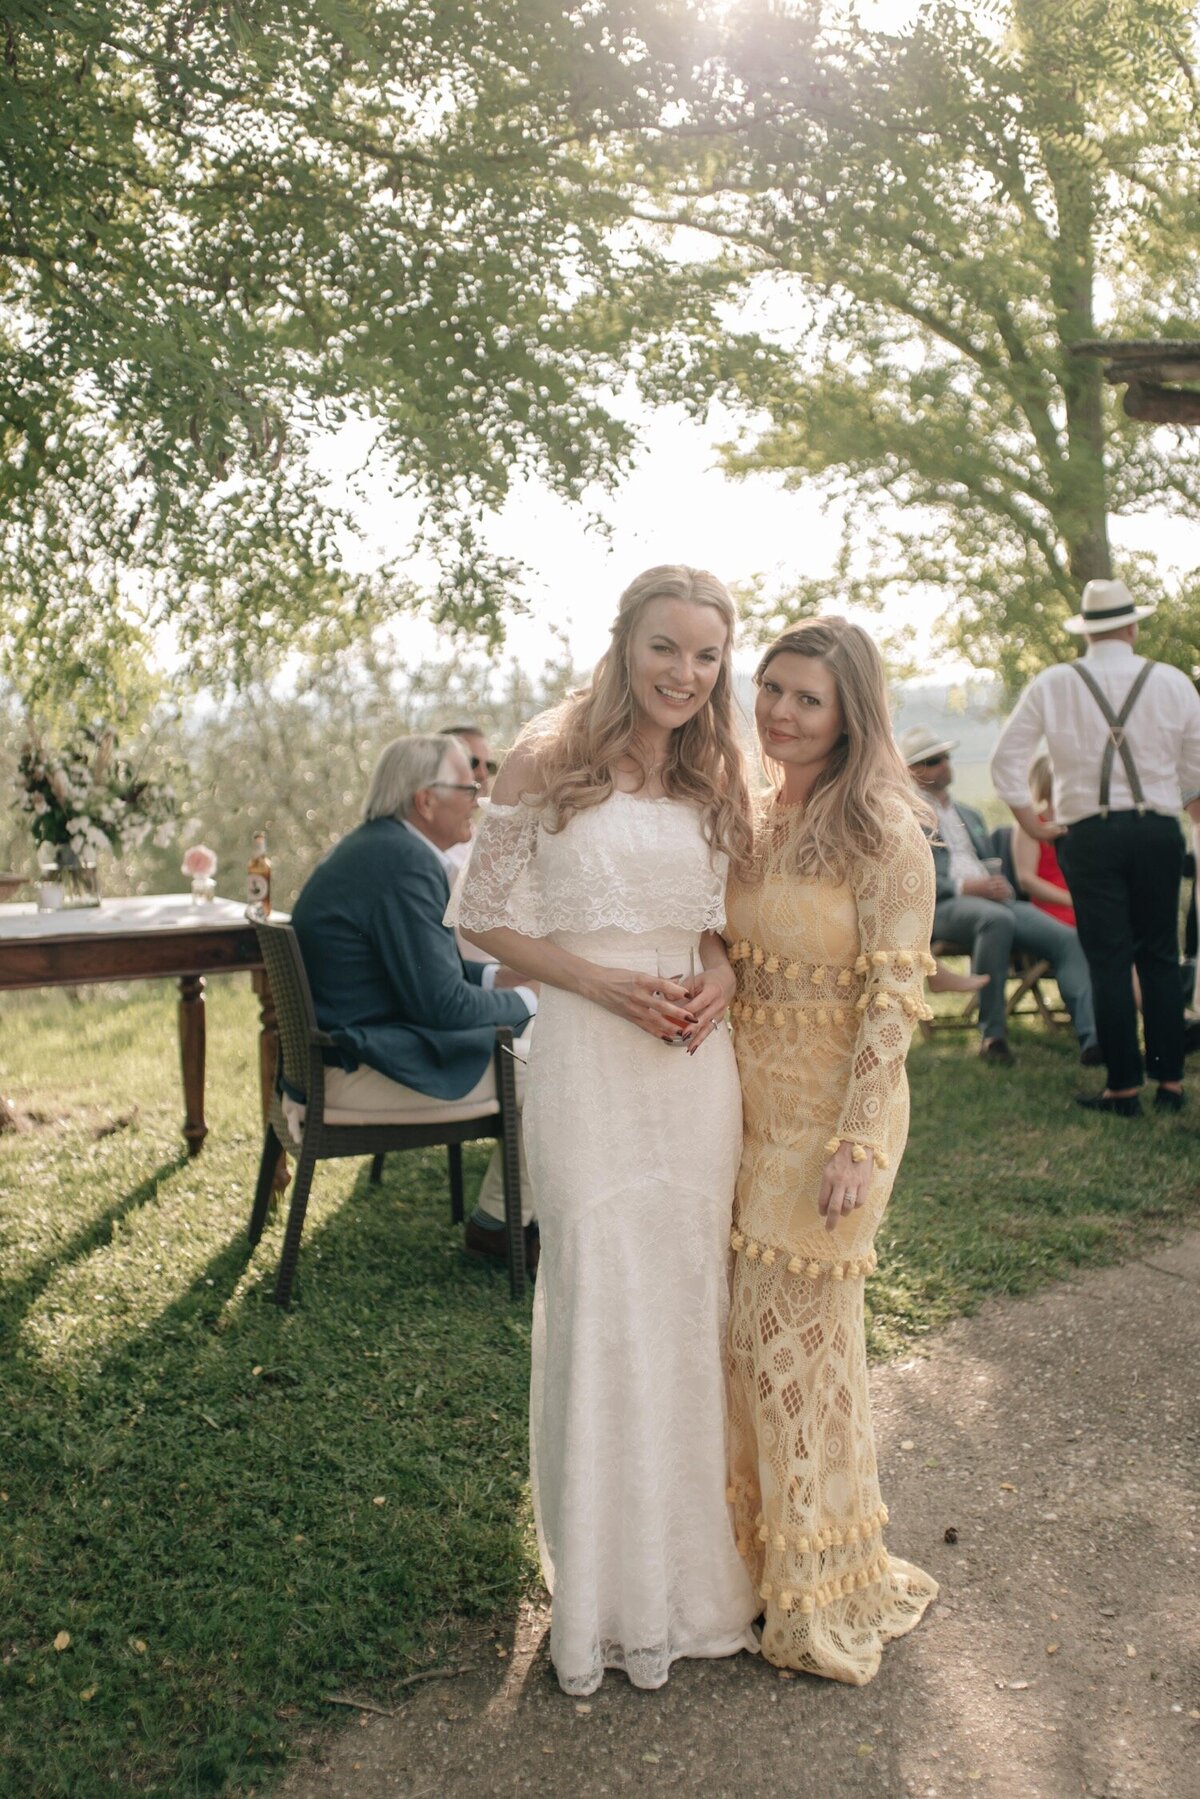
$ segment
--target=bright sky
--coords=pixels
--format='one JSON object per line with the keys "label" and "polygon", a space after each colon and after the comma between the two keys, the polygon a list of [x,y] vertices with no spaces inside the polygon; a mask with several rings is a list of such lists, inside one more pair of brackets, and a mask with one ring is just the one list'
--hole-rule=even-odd
{"label": "bright sky", "polygon": [[[603,650],[618,594],[640,570],[658,563],[683,562],[707,567],[731,584],[764,576],[768,591],[786,587],[793,576],[828,571],[838,544],[837,518],[826,516],[812,494],[785,492],[778,477],[762,475],[731,482],[718,469],[718,445],[734,434],[734,421],[716,409],[704,425],[678,414],[635,409],[630,415],[644,442],[636,466],[615,496],[602,507],[611,531],[607,537],[589,529],[588,509],[560,503],[535,483],[516,492],[488,528],[490,547],[525,564],[530,573],[523,592],[530,616],[512,619],[509,649],[529,667],[539,667],[555,649],[554,628],[565,636],[577,664],[588,668]],[[321,447],[320,464],[357,516],[365,534],[362,556],[366,562],[403,555],[416,523],[415,509],[391,498],[382,484],[360,479],[364,498],[351,500],[348,479],[366,461],[371,439],[367,427],[348,429]],[[1117,546],[1153,550],[1181,567],[1200,563],[1200,528],[1149,516],[1120,526]],[[958,678],[971,671],[941,654],[927,606],[915,597],[898,596],[882,620],[885,630],[912,629],[914,655],[928,675]],[[916,11],[918,0],[863,0],[862,13],[869,23],[896,30]],[[401,626],[403,646],[415,658],[430,656],[436,646],[431,628],[417,622]],[[413,577],[428,580],[431,571],[413,562]]]}

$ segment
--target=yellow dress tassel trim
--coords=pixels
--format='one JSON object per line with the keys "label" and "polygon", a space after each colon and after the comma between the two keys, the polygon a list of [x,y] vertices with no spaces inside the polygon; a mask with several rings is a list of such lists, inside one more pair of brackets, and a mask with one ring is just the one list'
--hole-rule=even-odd
{"label": "yellow dress tassel trim", "polygon": [[[885,1170],[890,1166],[889,1157],[882,1149],[852,1141],[852,1162],[861,1163],[870,1156],[876,1169]],[[845,1142],[850,1141],[833,1135],[824,1146],[824,1154],[830,1158],[836,1155]]]}
{"label": "yellow dress tassel trim", "polygon": [[[761,1510],[755,1513],[752,1526],[756,1538],[763,1545],[770,1543],[776,1551],[783,1552],[789,1548],[798,1554],[821,1554],[830,1549],[870,1543],[889,1522],[888,1508],[882,1503],[875,1513],[865,1515],[851,1525],[829,1523],[816,1532],[789,1535],[781,1531],[774,1531]],[[730,1503],[736,1503],[738,1496],[737,1486],[730,1484],[726,1496]],[[752,1490],[749,1482],[742,1484],[747,1494]]]}
{"label": "yellow dress tassel trim", "polygon": [[786,1001],[782,1006],[777,1001],[770,1009],[751,1000],[735,999],[730,1008],[730,1015],[735,1022],[764,1024],[769,1022],[775,1029],[782,1030],[791,1019],[820,1028],[827,1027],[830,1022],[841,1024],[853,1019],[854,1011],[864,1012],[870,1007],[879,1013],[899,1007],[912,1019],[927,1019],[933,1016],[929,1006],[914,995],[894,996],[884,992],[861,995],[850,1013],[842,1006],[830,1007],[827,1003]]}
{"label": "yellow dress tassel trim", "polygon": [[[849,985],[855,977],[865,975],[894,963],[897,970],[904,972],[916,969],[926,975],[936,973],[937,961],[925,951],[881,950],[859,954],[853,964],[835,971],[825,965],[810,965],[806,976],[813,985],[822,985],[832,976],[840,987]],[[793,960],[784,966],[778,953],[746,940],[741,940],[728,946],[728,956],[731,963],[747,961],[771,974],[782,971],[787,981],[794,982],[806,979],[805,966]]]}
{"label": "yellow dress tassel trim", "polygon": [[[856,1590],[861,1590],[886,1576],[889,1568],[889,1556],[882,1550],[867,1566],[857,1571],[824,1583],[812,1592],[796,1596],[789,1588],[781,1589],[779,1597],[780,1609],[786,1612],[798,1610],[805,1615],[823,1609],[841,1597],[845,1597]],[[774,1596],[774,1585],[768,1581],[759,1586],[759,1596],[768,1601]]]}
{"label": "yellow dress tassel trim", "polygon": [[815,1279],[827,1275],[836,1280],[864,1277],[877,1267],[877,1256],[873,1249],[862,1257],[830,1262],[824,1262],[792,1254],[787,1251],[746,1236],[740,1229],[734,1228],[730,1236],[730,1247],[736,1254],[743,1254],[751,1262],[760,1261],[765,1268],[783,1261],[789,1274]]}

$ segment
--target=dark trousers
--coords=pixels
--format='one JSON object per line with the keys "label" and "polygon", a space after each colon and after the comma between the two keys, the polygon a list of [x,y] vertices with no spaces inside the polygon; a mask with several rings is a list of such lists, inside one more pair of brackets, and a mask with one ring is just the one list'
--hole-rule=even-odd
{"label": "dark trousers", "polygon": [[1179,969],[1178,906],[1184,847],[1177,819],[1165,815],[1124,811],[1101,818],[1098,814],[1074,823],[1057,843],[1058,859],[1075,907],[1078,932],[1091,972],[1098,1036],[1107,1067],[1109,1087],[1118,1091],[1139,1086],[1144,1078],[1131,976],[1136,966],[1141,987],[1146,1049],[1146,1071],[1157,1081],[1177,1082],[1182,1078],[1184,1046],[1183,999]]}

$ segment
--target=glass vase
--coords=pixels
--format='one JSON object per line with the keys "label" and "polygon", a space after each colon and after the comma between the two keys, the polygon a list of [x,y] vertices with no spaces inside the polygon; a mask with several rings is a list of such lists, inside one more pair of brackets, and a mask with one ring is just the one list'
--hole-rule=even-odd
{"label": "glass vase", "polygon": [[[68,844],[44,845],[39,850],[39,909],[44,910],[99,907],[101,900],[95,855],[87,850],[77,852]],[[61,897],[55,902],[53,890],[56,885]]]}

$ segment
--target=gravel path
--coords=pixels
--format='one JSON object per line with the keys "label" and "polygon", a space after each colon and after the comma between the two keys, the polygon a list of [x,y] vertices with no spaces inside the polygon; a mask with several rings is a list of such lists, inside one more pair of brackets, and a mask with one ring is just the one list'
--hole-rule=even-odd
{"label": "gravel path", "polygon": [[616,1674],[585,1704],[560,1695],[546,1653],[547,1610],[526,1610],[502,1634],[466,1640],[467,1675],[415,1685],[395,1718],[361,1714],[282,1784],[280,1799],[429,1799],[503,1795],[687,1794],[878,1799],[986,1795],[1001,1799],[1177,1799],[1200,1788],[1200,1230],[1127,1265],[1085,1276],[1022,1302],[997,1302],[928,1343],[925,1354],[875,1370],[873,1388],[890,1547],[936,1574],[943,1594],[916,1633],[886,1650],[880,1676],[863,1690],[781,1673],[747,1654],[725,1663],[680,1663],[662,1692],[636,1693]]}

